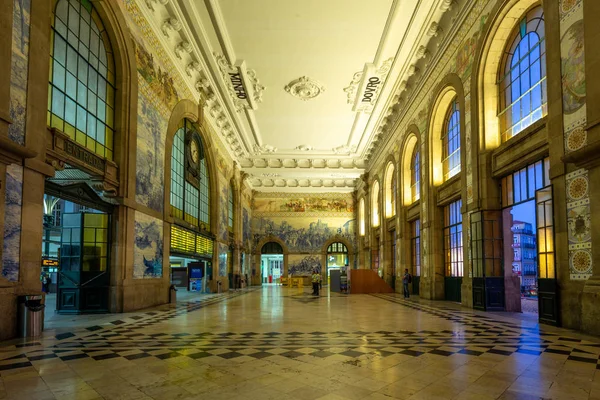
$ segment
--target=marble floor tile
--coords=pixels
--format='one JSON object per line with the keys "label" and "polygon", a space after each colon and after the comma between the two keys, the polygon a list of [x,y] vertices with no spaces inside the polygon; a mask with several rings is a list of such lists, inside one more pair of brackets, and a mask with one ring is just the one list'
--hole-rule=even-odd
{"label": "marble floor tile", "polygon": [[270,286],[222,294],[182,296],[176,306],[168,305],[128,314],[77,317],[52,315],[43,336],[34,340],[20,339],[0,343],[0,399],[124,399],[292,399],[369,399],[373,400],[392,399],[523,399],[600,399],[600,339],[545,325],[507,313],[488,313],[462,308],[455,303],[426,301],[415,298],[407,300],[392,294],[362,295],[341,295],[324,291],[321,297],[312,297],[306,291]]}

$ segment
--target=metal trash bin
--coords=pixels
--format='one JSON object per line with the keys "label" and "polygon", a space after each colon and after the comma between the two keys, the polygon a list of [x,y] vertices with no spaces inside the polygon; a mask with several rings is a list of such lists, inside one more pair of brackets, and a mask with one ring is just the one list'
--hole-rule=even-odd
{"label": "metal trash bin", "polygon": [[44,311],[45,305],[42,303],[43,295],[25,295],[18,297],[18,333],[19,337],[35,337],[40,336],[43,330],[44,318]]}
{"label": "metal trash bin", "polygon": [[175,285],[172,284],[170,287],[169,292],[169,302],[172,304],[176,304],[177,300],[177,290],[175,286]]}

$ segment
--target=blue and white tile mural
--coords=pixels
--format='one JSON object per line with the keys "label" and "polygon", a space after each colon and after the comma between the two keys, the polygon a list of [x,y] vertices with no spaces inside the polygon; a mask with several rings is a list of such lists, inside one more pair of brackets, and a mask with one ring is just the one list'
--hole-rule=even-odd
{"label": "blue and white tile mural", "polygon": [[219,265],[218,272],[220,277],[226,277],[227,275],[227,262],[228,250],[228,246],[222,243],[218,243],[218,252],[219,250],[218,259]]}
{"label": "blue and white tile mural", "polygon": [[319,255],[290,255],[288,259],[288,275],[297,276],[310,276],[315,269],[319,274],[321,271],[321,261]]}
{"label": "blue and white tile mural", "polygon": [[219,232],[218,234],[222,240],[226,241],[229,239],[228,222],[229,189],[229,185],[221,182],[221,189],[219,199]]}
{"label": "blue and white tile mural", "polygon": [[164,179],[164,169],[165,137],[167,129],[167,123],[153,104],[144,95],[140,95],[138,99],[137,153],[136,154],[136,201],[139,203],[159,212],[163,210]]}
{"label": "blue and white tile mural", "polygon": [[161,278],[163,274],[163,221],[140,212],[136,211],[135,216],[134,233],[135,237],[134,250],[134,264],[133,279],[156,278]]}
{"label": "blue and white tile mural", "polygon": [[12,47],[11,70],[10,105],[10,116],[13,122],[8,129],[9,138],[14,141],[22,145],[25,143],[25,121],[27,101],[27,83],[29,52],[30,26],[30,18],[31,0],[13,0],[13,24]]}
{"label": "blue and white tile mural", "polygon": [[12,163],[6,169],[5,214],[4,241],[2,259],[2,267],[1,276],[11,281],[18,281],[19,277],[20,257],[21,222],[22,200],[23,167]]}
{"label": "blue and white tile mural", "polygon": [[284,241],[289,250],[295,252],[308,252],[321,251],[322,246],[333,237],[343,238],[349,242],[354,244],[355,240],[354,230],[355,220],[343,218],[313,218],[273,217],[272,218],[262,217],[253,218],[253,230],[255,234],[255,246],[264,235],[272,235],[277,237]]}
{"label": "blue and white tile mural", "polygon": [[243,244],[246,246],[250,244],[251,238],[251,229],[249,213],[248,209],[245,207],[243,208],[242,209],[242,224],[243,222],[242,231],[242,236]]}

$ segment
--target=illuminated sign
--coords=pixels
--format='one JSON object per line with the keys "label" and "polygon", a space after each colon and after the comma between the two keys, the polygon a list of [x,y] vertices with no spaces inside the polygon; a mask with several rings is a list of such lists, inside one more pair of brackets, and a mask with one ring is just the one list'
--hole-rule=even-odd
{"label": "illuminated sign", "polygon": [[44,259],[42,261],[42,266],[44,266],[57,267],[59,264],[58,260],[54,260]]}
{"label": "illuminated sign", "polygon": [[181,228],[174,225],[171,226],[171,251],[179,252],[201,256],[212,257],[213,251],[213,245],[214,243],[212,239]]}

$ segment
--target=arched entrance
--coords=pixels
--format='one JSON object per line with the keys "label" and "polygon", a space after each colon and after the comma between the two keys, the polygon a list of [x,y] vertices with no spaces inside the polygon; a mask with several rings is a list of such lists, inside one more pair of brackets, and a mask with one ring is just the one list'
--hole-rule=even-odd
{"label": "arched entrance", "polygon": [[[341,272],[341,267],[349,267],[349,261],[348,248],[344,243],[340,242],[334,242],[329,245],[327,249],[326,264],[326,280],[327,284],[331,285],[331,273],[337,274]],[[335,291],[339,291],[339,289]]]}
{"label": "arched entrance", "polygon": [[282,245],[274,241],[272,241],[264,244],[261,249],[261,258],[260,262],[261,268],[262,284],[279,284],[280,280],[284,273],[284,260]]}

